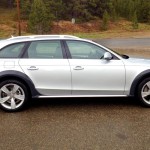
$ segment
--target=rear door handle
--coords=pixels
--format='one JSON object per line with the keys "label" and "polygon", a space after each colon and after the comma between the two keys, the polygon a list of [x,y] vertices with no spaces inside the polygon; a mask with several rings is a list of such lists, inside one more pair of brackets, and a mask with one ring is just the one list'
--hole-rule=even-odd
{"label": "rear door handle", "polygon": [[31,70],[37,70],[40,69],[35,66],[30,66],[30,67],[26,69]]}
{"label": "rear door handle", "polygon": [[84,70],[84,68],[80,66],[77,66],[73,69],[76,70]]}

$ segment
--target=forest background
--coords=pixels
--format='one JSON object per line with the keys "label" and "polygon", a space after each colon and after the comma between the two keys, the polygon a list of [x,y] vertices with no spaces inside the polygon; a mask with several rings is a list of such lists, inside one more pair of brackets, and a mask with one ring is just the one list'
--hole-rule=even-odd
{"label": "forest background", "polygon": [[[106,33],[110,32],[109,36],[115,36],[115,33],[125,33],[132,32],[133,34],[137,34],[133,32],[137,32],[140,34],[145,31],[145,33],[149,34],[150,28],[150,0],[19,0],[21,25],[22,34],[26,35],[27,34],[54,34],[69,33],[81,36],[102,36],[106,37],[109,35]],[[16,7],[17,7],[17,0],[0,0],[0,37],[5,37],[10,35],[18,35],[18,16]],[[70,21],[74,21],[75,18],[75,23]]]}

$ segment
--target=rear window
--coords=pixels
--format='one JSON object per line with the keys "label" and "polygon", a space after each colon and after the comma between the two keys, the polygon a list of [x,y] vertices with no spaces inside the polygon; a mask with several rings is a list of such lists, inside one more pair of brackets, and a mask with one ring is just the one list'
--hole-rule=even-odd
{"label": "rear window", "polygon": [[60,41],[34,41],[36,42],[31,42],[31,43],[27,51],[28,58],[35,58],[39,59],[37,58],[50,59],[62,59],[63,57],[63,55]]}

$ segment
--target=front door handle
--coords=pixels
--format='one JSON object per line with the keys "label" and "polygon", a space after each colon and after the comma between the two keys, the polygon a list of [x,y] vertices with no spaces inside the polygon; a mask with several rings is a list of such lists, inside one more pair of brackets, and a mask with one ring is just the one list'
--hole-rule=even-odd
{"label": "front door handle", "polygon": [[35,66],[30,66],[30,67],[26,69],[31,70],[37,70],[40,69]]}
{"label": "front door handle", "polygon": [[76,70],[84,70],[84,68],[80,66],[77,66],[73,69]]}

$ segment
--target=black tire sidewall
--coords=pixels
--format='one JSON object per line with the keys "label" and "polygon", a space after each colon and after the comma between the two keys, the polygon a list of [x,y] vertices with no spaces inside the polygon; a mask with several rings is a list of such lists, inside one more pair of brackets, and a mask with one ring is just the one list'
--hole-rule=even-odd
{"label": "black tire sidewall", "polygon": [[139,92],[137,94],[138,98],[142,105],[146,107],[150,107],[150,104],[146,103],[143,99],[141,94],[143,86],[148,82],[150,81],[150,77],[145,79],[139,84],[138,88],[137,92]]}
{"label": "black tire sidewall", "polygon": [[29,97],[28,94],[27,88],[26,87],[22,82],[15,80],[6,80],[0,83],[0,88],[7,84],[10,84],[11,83],[19,85],[23,90],[25,94],[25,99],[21,106],[15,109],[8,109],[4,107],[0,104],[0,108],[5,111],[10,112],[16,112],[22,110],[24,108],[25,108],[27,102]]}

